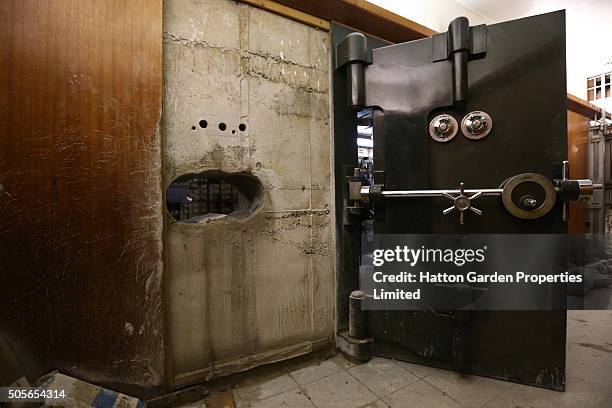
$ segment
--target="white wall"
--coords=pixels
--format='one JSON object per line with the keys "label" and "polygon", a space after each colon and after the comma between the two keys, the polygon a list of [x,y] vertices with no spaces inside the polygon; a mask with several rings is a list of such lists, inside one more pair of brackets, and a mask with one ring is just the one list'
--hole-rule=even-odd
{"label": "white wall", "polygon": [[505,21],[566,8],[567,34],[567,58],[568,92],[586,100],[586,77],[605,72],[612,71],[612,24],[609,19],[612,14],[612,1],[608,0],[438,0],[425,1],[369,0],[378,5],[437,31],[445,31],[449,21],[460,15],[467,16],[472,24],[489,23]]}
{"label": "white wall", "polygon": [[396,0],[367,0],[371,2],[395,13],[439,32],[447,31],[448,24],[455,18],[461,16],[467,17],[470,21],[471,25],[486,23],[493,23],[494,21],[487,18],[454,0],[420,0],[416,1]]}

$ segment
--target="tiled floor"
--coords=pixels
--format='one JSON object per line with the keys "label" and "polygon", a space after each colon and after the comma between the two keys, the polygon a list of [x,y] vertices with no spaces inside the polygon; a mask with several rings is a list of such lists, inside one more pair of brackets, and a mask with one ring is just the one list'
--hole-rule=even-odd
{"label": "tiled floor", "polygon": [[275,408],[280,407],[303,408],[355,408],[359,407],[438,408],[454,407],[483,408],[612,408],[612,311],[581,311],[568,314],[567,392],[562,393],[474,376],[462,375],[448,371],[381,358],[374,358],[366,364],[354,365],[340,356],[278,376],[272,379],[233,390],[237,408]]}

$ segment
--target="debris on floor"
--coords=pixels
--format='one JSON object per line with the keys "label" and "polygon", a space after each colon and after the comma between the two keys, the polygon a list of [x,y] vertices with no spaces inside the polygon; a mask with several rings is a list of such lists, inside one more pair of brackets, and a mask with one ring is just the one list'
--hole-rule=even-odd
{"label": "debris on floor", "polygon": [[97,408],[144,408],[145,404],[142,400],[101,387],[69,376],[58,372],[54,372],[44,377],[40,382],[40,387],[49,390],[54,390],[65,395],[64,399],[47,399],[43,407],[59,407],[88,408],[92,407]]}

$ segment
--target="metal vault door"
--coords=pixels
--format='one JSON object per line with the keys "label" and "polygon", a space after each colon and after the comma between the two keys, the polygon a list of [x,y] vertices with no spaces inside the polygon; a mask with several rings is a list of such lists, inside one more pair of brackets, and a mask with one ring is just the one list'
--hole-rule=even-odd
{"label": "metal vault door", "polygon": [[[379,185],[387,191],[429,190],[455,188],[458,196],[466,189],[499,189],[501,183],[518,174],[539,174],[550,180],[567,178],[561,167],[567,156],[565,47],[565,13],[562,11],[493,25],[470,27],[466,18],[455,19],[449,26],[449,31],[430,38],[369,50],[365,36],[354,33],[340,40],[334,32],[336,47],[335,101],[336,131],[355,132],[342,127],[353,126],[345,112],[373,107],[374,175],[372,194]],[[368,330],[376,354],[558,390],[565,388],[566,311],[488,311],[456,312],[368,311]],[[376,200],[372,199],[374,232],[383,234],[440,233],[485,234],[504,233],[567,233],[563,203],[559,199],[544,213],[530,219],[512,214],[499,197],[479,196],[473,203],[426,197],[404,200],[381,199],[380,188]],[[345,296],[349,285],[355,289],[355,265],[348,259],[355,251],[355,234],[360,233],[359,211],[348,204],[351,192],[345,191],[342,210],[341,257],[340,296]],[[518,207],[527,212],[540,198],[524,195]],[[351,174],[337,167],[341,180]],[[346,311],[340,307],[340,322]],[[464,193],[467,198],[477,192]]]}

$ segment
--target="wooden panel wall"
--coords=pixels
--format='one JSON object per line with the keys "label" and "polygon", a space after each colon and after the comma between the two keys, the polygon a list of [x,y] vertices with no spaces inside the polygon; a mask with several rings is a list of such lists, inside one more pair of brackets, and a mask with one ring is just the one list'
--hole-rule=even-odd
{"label": "wooden panel wall", "polygon": [[0,198],[0,330],[16,353],[31,379],[54,368],[97,383],[123,384],[120,389],[140,390],[141,395],[163,382],[163,330],[160,291],[161,269],[161,176],[159,123],[162,93],[162,0],[48,0],[8,0],[0,2],[0,181],[10,195]]}

